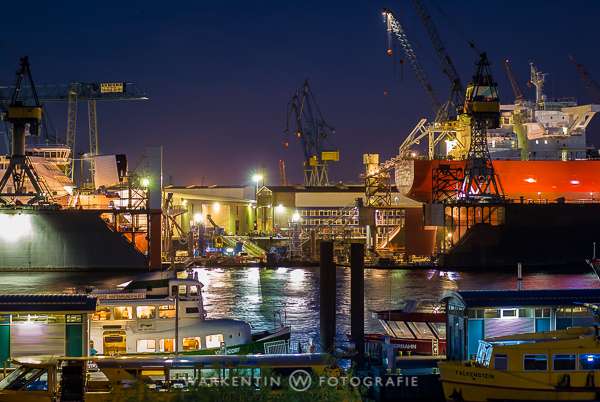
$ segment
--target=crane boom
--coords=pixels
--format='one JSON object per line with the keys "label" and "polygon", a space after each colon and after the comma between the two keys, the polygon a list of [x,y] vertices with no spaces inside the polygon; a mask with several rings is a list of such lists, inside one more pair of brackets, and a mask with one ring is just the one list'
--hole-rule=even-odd
{"label": "crane boom", "polygon": [[515,96],[515,101],[516,103],[520,103],[524,101],[524,96],[514,76],[514,74],[511,67],[510,63],[511,62],[507,59],[504,60],[504,65],[508,79],[509,79],[513,92]]}
{"label": "crane boom", "polygon": [[400,43],[414,71],[418,81],[419,81],[426,91],[431,99],[435,114],[440,108],[441,104],[438,99],[432,86],[428,79],[426,74],[419,61],[413,48],[400,23],[390,9],[383,9],[382,13],[384,22],[386,24],[388,36],[388,54],[390,53],[392,36],[392,33]]}
{"label": "crane boom", "polygon": [[462,104],[464,91],[464,87],[456,68],[443,42],[435,25],[422,0],[412,0],[414,8],[422,21],[435,50],[442,67],[443,72],[449,79],[452,85],[452,99],[458,96],[456,100],[457,105]]}
{"label": "crane boom", "polygon": [[575,66],[579,74],[581,79],[588,91],[592,97],[594,102],[600,103],[600,84],[594,80],[590,74],[587,70],[584,65],[578,63],[572,55],[569,55],[569,59]]}

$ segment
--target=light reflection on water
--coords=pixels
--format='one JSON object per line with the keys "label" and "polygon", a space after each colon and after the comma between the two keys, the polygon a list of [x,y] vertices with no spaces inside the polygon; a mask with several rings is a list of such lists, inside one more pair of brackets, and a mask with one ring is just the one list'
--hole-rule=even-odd
{"label": "light reflection on water", "polygon": [[[204,284],[203,295],[209,318],[230,317],[246,320],[257,330],[272,329],[277,311],[285,311],[288,323],[292,326],[294,342],[318,341],[319,319],[319,267],[305,268],[279,268],[275,269],[253,268],[196,268],[200,281]],[[371,316],[370,311],[401,307],[406,300],[438,300],[444,293],[457,290],[496,289],[516,289],[516,275],[509,273],[472,272],[466,273],[443,272],[434,270],[418,271],[369,270],[365,271],[365,331],[382,331],[380,324]],[[2,273],[0,278],[0,293],[38,293],[58,292],[87,286],[110,287],[131,279],[136,273],[46,273]],[[524,273],[524,289],[591,288],[600,288],[600,281],[592,274],[570,274],[552,275],[540,273],[530,274]],[[337,340],[342,343],[350,329],[350,269],[338,268],[337,273],[336,296],[337,302]]]}

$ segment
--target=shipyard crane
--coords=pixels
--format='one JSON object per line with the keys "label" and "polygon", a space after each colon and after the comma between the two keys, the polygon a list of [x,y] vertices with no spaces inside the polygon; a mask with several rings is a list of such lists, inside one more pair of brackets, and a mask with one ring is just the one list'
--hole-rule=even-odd
{"label": "shipyard crane", "polygon": [[[447,116],[440,116],[440,118],[445,118],[454,117],[458,108],[464,103],[464,87],[456,68],[447,50],[431,17],[422,0],[412,0],[413,5],[425,28],[436,52],[436,54],[441,64],[443,73],[447,76],[451,83],[451,93],[448,102],[445,106]],[[448,114],[452,111],[452,115]]]}
{"label": "shipyard crane", "polygon": [[[325,150],[324,146],[327,139],[336,131],[325,121],[307,80],[297,89],[288,104],[287,113],[287,119],[285,133],[288,137],[292,133],[301,141],[304,154],[304,185],[309,186],[329,186],[328,163],[339,160],[339,151]],[[285,144],[289,144],[289,139],[286,139]]]}
{"label": "shipyard crane", "polygon": [[392,44],[392,35],[398,40],[404,51],[413,69],[417,79],[424,88],[431,100],[434,112],[437,114],[440,109],[441,105],[430,82],[429,81],[425,72],[419,61],[413,48],[402,26],[391,10],[387,9],[383,9],[382,14],[383,20],[386,25],[388,37],[388,44],[387,55],[393,55]]}
{"label": "shipyard crane", "polygon": [[[42,102],[67,102],[67,126],[65,138],[65,144],[70,150],[71,161],[67,166],[66,175],[73,180],[75,160],[75,145],[77,126],[77,120],[78,102],[87,100],[88,106],[88,116],[89,150],[87,155],[90,159],[90,177],[93,182],[93,161],[92,157],[99,154],[98,125],[96,106],[96,101],[139,100],[148,100],[148,96],[133,83],[127,82],[73,82],[69,84],[61,84],[38,85],[37,90],[31,86],[23,86],[20,91],[24,97],[31,97],[35,91]],[[10,101],[10,94],[15,90],[15,86],[0,86],[0,105],[7,105]]]}
{"label": "shipyard crane", "polygon": [[573,56],[569,54],[569,60],[573,63],[577,70],[583,83],[591,96],[593,102],[600,103],[600,84],[596,81],[593,78],[588,71],[585,66],[577,62]]}
{"label": "shipyard crane", "polygon": [[[43,183],[37,175],[30,160],[26,155],[25,150],[26,136],[30,135],[35,136],[39,135],[39,129],[42,119],[43,110],[33,80],[28,57],[27,56],[20,58],[20,66],[16,74],[16,81],[8,100],[7,110],[3,118],[12,125],[12,145],[10,162],[4,174],[0,180],[0,203],[5,204],[13,203],[20,204],[24,198],[27,204],[37,204],[47,202],[50,195],[48,191],[43,191]],[[23,80],[29,81],[30,88],[29,94],[24,92]],[[26,187],[27,178],[33,188],[33,192],[28,191]],[[12,188],[7,187],[8,181],[12,179]]]}
{"label": "shipyard crane", "polygon": [[519,105],[524,102],[525,98],[514,76],[510,62],[508,59],[504,59],[504,64],[505,70],[511,86],[515,97],[515,104]]}

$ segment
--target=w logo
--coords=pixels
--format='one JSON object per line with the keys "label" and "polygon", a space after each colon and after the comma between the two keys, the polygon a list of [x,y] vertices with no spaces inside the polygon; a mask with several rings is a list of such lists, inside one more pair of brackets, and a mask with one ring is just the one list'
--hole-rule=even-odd
{"label": "w logo", "polygon": [[305,391],[311,387],[312,383],[312,377],[307,371],[302,369],[299,369],[292,372],[288,379],[290,388],[297,392],[301,392]]}

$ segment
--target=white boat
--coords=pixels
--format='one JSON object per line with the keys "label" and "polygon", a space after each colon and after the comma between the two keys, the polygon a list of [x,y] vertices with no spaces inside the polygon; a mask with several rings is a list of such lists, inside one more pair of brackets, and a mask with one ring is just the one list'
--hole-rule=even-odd
{"label": "white boat", "polygon": [[167,353],[178,352],[186,354],[288,353],[290,328],[284,325],[273,331],[266,331],[253,336],[250,325],[244,321],[232,319],[207,319],[203,304],[201,292],[203,284],[189,272],[186,278],[173,278],[146,280],[134,280],[116,289],[104,290],[95,290],[91,293],[98,298],[98,307],[91,320],[90,331],[90,354],[107,355],[141,353]]}

